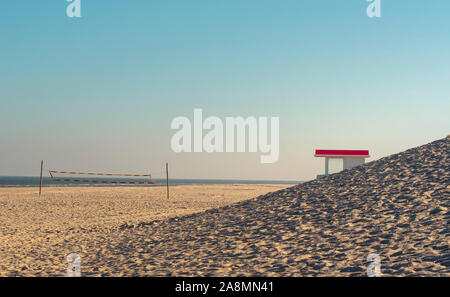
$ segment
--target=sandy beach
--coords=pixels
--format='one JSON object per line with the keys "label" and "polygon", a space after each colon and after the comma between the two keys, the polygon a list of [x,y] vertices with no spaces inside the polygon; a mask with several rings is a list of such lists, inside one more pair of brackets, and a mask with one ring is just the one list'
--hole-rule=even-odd
{"label": "sandy beach", "polygon": [[0,272],[2,276],[65,276],[68,254],[77,253],[81,258],[82,276],[366,276],[368,254],[377,253],[381,261],[381,276],[450,276],[449,221],[449,167],[448,157],[450,137],[331,175],[295,186],[281,185],[231,185],[177,186],[171,192],[171,199],[167,201],[164,188],[45,188],[44,195],[39,199],[35,188],[20,188],[0,189],[1,235],[1,253]]}
{"label": "sandy beach", "polygon": [[[209,209],[221,207],[287,187],[289,185],[189,185],[171,186],[170,191],[170,199],[167,200],[165,187],[44,187],[42,196],[38,197],[38,189],[34,187],[0,188],[0,249],[1,253],[0,266],[0,276],[35,276],[42,275],[64,276],[67,265],[66,255],[73,252],[78,253],[84,258],[88,255],[94,256],[102,253],[104,241],[113,243],[121,229],[141,223],[201,212]],[[101,267],[97,268],[92,271],[102,271]]]}
{"label": "sandy beach", "polygon": [[[319,1],[136,1],[42,0],[38,1],[2,1],[0,17],[0,213],[0,280],[11,282],[17,292],[17,282],[72,278],[76,281],[89,282],[105,278],[119,286],[122,279],[134,278],[151,294],[167,296],[220,296],[288,295],[305,291],[303,278],[337,278],[345,291],[351,290],[344,278],[450,278],[450,1],[327,0]],[[87,293],[92,290],[71,286],[72,291]],[[323,290],[313,279],[312,291]]]}

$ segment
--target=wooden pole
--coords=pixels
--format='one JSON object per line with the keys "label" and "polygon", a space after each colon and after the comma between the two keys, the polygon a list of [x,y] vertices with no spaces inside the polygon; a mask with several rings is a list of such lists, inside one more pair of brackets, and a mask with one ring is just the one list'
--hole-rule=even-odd
{"label": "wooden pole", "polygon": [[40,177],[40,183],[39,192],[39,196],[41,196],[42,189],[43,177],[43,160],[41,160],[41,164]]}
{"label": "wooden pole", "polygon": [[169,199],[169,180],[168,167],[168,163],[166,163],[166,177],[167,193],[167,199]]}

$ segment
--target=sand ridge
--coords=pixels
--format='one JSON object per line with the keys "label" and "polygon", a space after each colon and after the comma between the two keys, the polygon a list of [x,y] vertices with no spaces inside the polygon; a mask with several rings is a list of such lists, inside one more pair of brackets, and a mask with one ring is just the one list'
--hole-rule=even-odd
{"label": "sand ridge", "polygon": [[[449,169],[448,156],[450,140],[447,138],[323,178],[249,199],[195,213],[167,218],[156,218],[124,223],[113,228],[102,228],[85,231],[77,229],[73,238],[66,236],[67,243],[57,242],[45,248],[27,251],[31,258],[43,260],[37,264],[31,263],[23,270],[10,270],[5,274],[26,275],[63,275],[65,256],[71,252],[78,252],[82,259],[82,275],[87,276],[366,276],[367,256],[372,252],[380,255],[382,276],[450,276],[449,229]],[[9,267],[18,267],[21,263],[9,258]]]}
{"label": "sand ridge", "polygon": [[107,248],[109,255],[87,260],[87,268],[101,265],[102,275],[199,276],[365,276],[368,264],[367,257],[372,252],[380,255],[382,276],[450,276],[449,229],[449,165],[448,161],[449,139],[444,139],[394,155],[324,178],[217,209],[213,209],[200,213],[132,226],[124,226],[117,236],[121,238]]}

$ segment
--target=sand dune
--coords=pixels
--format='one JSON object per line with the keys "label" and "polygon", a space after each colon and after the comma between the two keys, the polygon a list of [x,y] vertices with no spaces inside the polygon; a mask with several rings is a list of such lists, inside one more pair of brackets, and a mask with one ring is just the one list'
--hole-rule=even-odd
{"label": "sand dune", "polygon": [[105,253],[85,260],[86,273],[109,275],[244,276],[366,276],[368,253],[378,253],[381,258],[381,272],[383,276],[450,276],[449,229],[449,164],[447,159],[450,139],[447,138],[317,180],[228,206],[178,218],[125,227],[116,234],[118,240],[105,247]]}
{"label": "sand dune", "polygon": [[4,272],[9,267],[21,267],[20,259],[10,257],[6,266],[3,261],[0,273],[23,275],[63,275],[66,254],[73,252],[79,253],[82,259],[82,275],[126,276],[365,276],[368,264],[366,260],[369,253],[378,253],[381,258],[381,275],[386,276],[450,276],[449,229],[449,169],[448,156],[450,139],[447,138],[323,178],[240,202],[187,215],[130,222],[108,227],[73,230],[74,234],[65,234],[65,242],[55,242],[44,249],[38,244],[34,250],[27,251],[37,263],[30,263],[23,271],[18,268]]}

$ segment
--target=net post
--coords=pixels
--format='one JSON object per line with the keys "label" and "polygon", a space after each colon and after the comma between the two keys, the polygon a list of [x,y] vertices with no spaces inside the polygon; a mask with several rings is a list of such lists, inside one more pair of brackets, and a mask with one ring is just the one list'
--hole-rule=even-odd
{"label": "net post", "polygon": [[166,178],[167,194],[167,199],[169,199],[169,177],[168,168],[168,164],[166,161]]}
{"label": "net post", "polygon": [[43,160],[41,160],[40,175],[40,181],[39,194],[39,198],[41,195],[42,190],[43,176]]}

